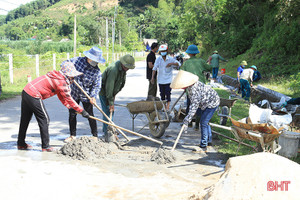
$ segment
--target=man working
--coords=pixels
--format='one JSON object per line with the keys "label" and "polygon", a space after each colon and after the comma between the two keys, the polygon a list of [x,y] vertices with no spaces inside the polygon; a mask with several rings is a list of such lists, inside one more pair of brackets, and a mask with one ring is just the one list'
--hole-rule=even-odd
{"label": "man working", "polygon": [[[105,63],[105,60],[102,55],[102,50],[97,47],[93,47],[88,51],[84,51],[83,53],[86,57],[80,57],[70,58],[70,62],[74,63],[76,70],[83,73],[84,75],[80,77],[75,78],[76,82],[80,85],[91,98],[90,101],[86,95],[74,84],[71,85],[71,94],[73,98],[78,104],[82,102],[84,109],[93,117],[93,105],[96,101],[96,97],[100,90],[101,86],[101,72],[98,67],[98,63]],[[70,137],[66,138],[64,142],[70,142],[76,138],[76,131],[77,121],[76,117],[77,115],[74,110],[70,110],[69,115],[69,121]],[[98,134],[96,121],[92,119],[89,119],[89,123],[91,130],[92,135],[97,139]]]}
{"label": "man working", "polygon": [[257,67],[253,65],[249,68],[248,69],[244,69],[240,76],[240,82],[242,94],[242,98],[243,98],[247,101],[249,101],[251,93],[251,87],[253,86],[252,81],[253,83],[253,74],[256,69],[257,71]]}
{"label": "man working", "polygon": [[28,126],[33,114],[34,114],[37,120],[38,124],[40,128],[40,132],[42,143],[42,151],[50,152],[53,151],[53,148],[49,146],[49,117],[42,100],[49,98],[55,95],[57,95],[60,100],[68,109],[72,109],[77,112],[81,113],[83,117],[89,118],[89,114],[72,99],[70,92],[70,84],[74,79],[74,77],[82,75],[82,73],[77,71],[74,66],[72,62],[65,62],[61,67],[60,71],[55,71],[50,72],[43,76],[39,77],[27,84],[22,92],[21,113],[20,125],[19,129],[17,146],[19,150],[26,150],[32,148],[32,146],[25,143],[26,134]]}
{"label": "man working", "polygon": [[[102,75],[102,85],[101,90],[99,94],[100,101],[101,103],[102,109],[107,116],[111,116],[111,120],[113,120],[114,110],[114,102],[116,94],[121,91],[125,84],[126,78],[126,72],[130,69],[134,69],[135,67],[135,60],[131,55],[127,54],[120,58],[120,60],[113,63],[107,68],[105,70]],[[107,124],[103,124],[103,131],[106,136],[107,133]],[[103,120],[108,121],[104,115],[103,116]]]}
{"label": "man working", "polygon": [[212,72],[212,78],[216,81],[218,73],[219,67],[219,60],[221,60],[227,62],[227,60],[223,58],[223,57],[218,54],[218,51],[214,50],[216,51],[214,51],[212,56],[210,56],[208,61],[211,66],[213,67]]}
{"label": "man working", "polygon": [[[196,56],[199,52],[200,53],[197,46],[193,44],[193,45],[188,46],[186,52],[190,57],[191,58],[184,62],[181,68],[183,70],[194,74],[198,76],[199,77],[199,81],[205,84],[206,80],[206,78],[204,74],[205,71],[210,71],[212,68],[212,66],[207,64],[204,60],[200,58],[196,58]],[[200,116],[200,109],[196,114],[196,121],[195,130],[199,130]],[[190,101],[189,97],[187,95],[187,108],[186,113],[189,113]],[[189,126],[191,127],[192,125],[190,122]]]}
{"label": "man working", "polygon": [[147,60],[146,76],[149,81],[148,94],[148,98],[152,96],[152,97],[156,97],[157,91],[157,76],[154,77],[154,81],[153,85],[151,82],[152,74],[152,69],[153,69],[156,58],[155,54],[158,50],[158,47],[159,49],[158,43],[153,42],[151,46],[151,50],[149,54],[148,53],[146,62]]}
{"label": "man working", "polygon": [[[247,64],[247,63],[244,59],[244,62],[243,60],[237,70],[237,78],[238,84],[240,80],[240,76],[244,69]],[[239,85],[238,93],[240,93],[241,89],[241,88]]]}

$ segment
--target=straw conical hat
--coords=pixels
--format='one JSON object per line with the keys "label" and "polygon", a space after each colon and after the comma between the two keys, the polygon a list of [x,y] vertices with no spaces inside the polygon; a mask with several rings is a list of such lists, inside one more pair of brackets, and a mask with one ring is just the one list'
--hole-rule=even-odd
{"label": "straw conical hat", "polygon": [[173,80],[170,86],[173,89],[181,89],[192,85],[198,81],[199,77],[189,72],[182,70],[181,69]]}

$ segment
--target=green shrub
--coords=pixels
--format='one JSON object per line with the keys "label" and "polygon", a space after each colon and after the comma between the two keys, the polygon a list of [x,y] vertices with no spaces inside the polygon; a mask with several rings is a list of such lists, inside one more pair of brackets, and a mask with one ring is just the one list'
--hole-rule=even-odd
{"label": "green shrub", "polygon": [[292,75],[291,78],[290,85],[290,89],[294,91],[296,93],[300,93],[300,72],[297,73],[299,74]]}

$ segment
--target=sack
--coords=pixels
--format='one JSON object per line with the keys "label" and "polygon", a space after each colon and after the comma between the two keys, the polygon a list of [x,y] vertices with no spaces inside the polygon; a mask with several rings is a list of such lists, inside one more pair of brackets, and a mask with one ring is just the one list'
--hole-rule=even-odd
{"label": "sack", "polygon": [[257,71],[254,71],[253,78],[253,82],[256,82],[260,80],[261,79],[261,75],[259,71],[255,70]]}

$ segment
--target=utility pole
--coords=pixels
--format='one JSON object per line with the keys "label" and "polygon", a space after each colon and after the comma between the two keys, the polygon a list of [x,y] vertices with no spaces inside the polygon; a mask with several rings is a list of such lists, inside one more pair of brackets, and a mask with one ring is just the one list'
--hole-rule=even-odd
{"label": "utility pole", "polygon": [[120,48],[122,44],[121,31],[121,30],[119,30],[119,42]]}
{"label": "utility pole", "polygon": [[74,57],[76,57],[76,28],[77,30],[76,25],[76,14],[74,17]]}
{"label": "utility pole", "polygon": [[[112,55],[114,55],[114,48],[115,36],[115,22],[116,24],[115,20],[117,12],[117,6],[115,6],[115,10],[114,15],[112,27],[113,27],[112,32]],[[113,63],[114,61],[114,56],[113,57]]]}
{"label": "utility pole", "polygon": [[142,36],[141,27],[140,30],[140,41],[142,41]]}
{"label": "utility pole", "polygon": [[106,16],[106,49],[108,53],[109,48],[109,44],[108,33],[108,19]]}

